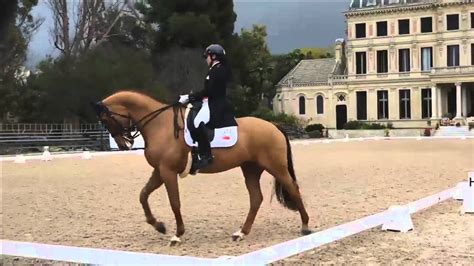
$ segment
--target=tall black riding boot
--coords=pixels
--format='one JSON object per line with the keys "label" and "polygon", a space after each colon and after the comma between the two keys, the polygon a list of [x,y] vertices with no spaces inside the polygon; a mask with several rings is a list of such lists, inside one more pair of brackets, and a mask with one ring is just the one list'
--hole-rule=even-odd
{"label": "tall black riding boot", "polygon": [[194,163],[193,164],[195,169],[201,169],[212,163],[213,159],[213,155],[212,157],[210,142],[209,142],[207,134],[205,130],[204,124],[201,123],[196,133],[198,133],[197,136],[199,158],[197,159],[199,160]]}

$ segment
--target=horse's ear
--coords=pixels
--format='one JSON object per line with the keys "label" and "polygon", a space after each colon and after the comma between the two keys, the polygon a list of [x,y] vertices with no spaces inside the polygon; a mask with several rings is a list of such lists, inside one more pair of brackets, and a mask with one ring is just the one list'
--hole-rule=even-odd
{"label": "horse's ear", "polygon": [[90,103],[93,108],[98,116],[101,116],[99,115],[106,111],[106,107],[103,105],[102,101],[93,102],[91,101]]}

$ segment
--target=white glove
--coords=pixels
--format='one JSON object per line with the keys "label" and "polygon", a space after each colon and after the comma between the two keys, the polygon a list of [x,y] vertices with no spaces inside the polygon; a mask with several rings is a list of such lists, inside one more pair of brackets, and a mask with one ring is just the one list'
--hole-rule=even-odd
{"label": "white glove", "polygon": [[180,95],[179,101],[182,105],[183,104],[187,103],[189,99],[189,95],[187,94],[185,95]]}

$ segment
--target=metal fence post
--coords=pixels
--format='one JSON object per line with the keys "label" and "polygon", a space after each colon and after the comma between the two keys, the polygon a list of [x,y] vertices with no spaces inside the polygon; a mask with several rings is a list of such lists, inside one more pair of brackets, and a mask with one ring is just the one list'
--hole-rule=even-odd
{"label": "metal fence post", "polygon": [[100,134],[100,150],[103,151],[104,151],[104,135],[103,137],[104,132],[101,121],[99,121],[98,124],[99,124]]}

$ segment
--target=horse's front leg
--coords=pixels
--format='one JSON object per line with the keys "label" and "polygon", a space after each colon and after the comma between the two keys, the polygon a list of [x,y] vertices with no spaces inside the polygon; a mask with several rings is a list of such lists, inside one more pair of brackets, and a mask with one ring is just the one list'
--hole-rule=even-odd
{"label": "horse's front leg", "polygon": [[166,232],[166,228],[163,222],[160,222],[156,220],[151,211],[148,201],[149,195],[163,184],[163,181],[159,174],[159,172],[155,169],[152,174],[149,180],[146,184],[141,191],[140,196],[140,202],[143,208],[146,218],[146,222],[151,225],[159,232],[165,234]]}
{"label": "horse's front leg", "polygon": [[175,216],[176,224],[177,228],[176,229],[176,233],[170,241],[170,246],[174,246],[181,243],[180,237],[185,233],[185,229],[180,209],[180,201],[178,183],[178,175],[176,171],[165,169],[161,170],[160,168],[160,172],[164,182],[167,192],[172,210]]}

